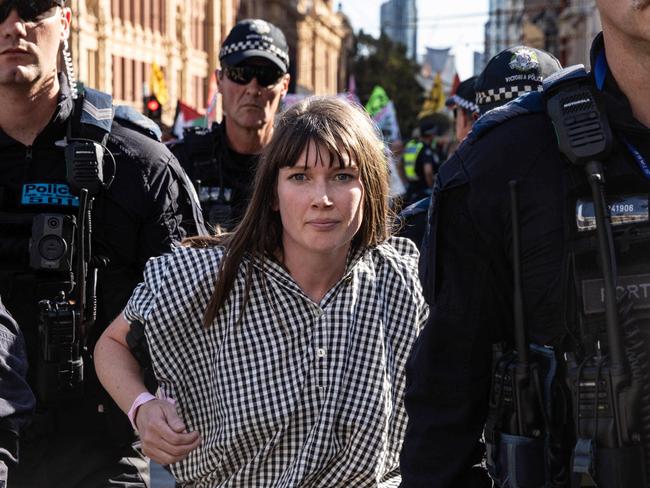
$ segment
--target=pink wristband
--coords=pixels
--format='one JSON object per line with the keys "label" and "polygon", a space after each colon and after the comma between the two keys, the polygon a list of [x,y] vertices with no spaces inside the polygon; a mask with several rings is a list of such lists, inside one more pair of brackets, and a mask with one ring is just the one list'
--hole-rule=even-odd
{"label": "pink wristband", "polygon": [[138,430],[135,423],[135,418],[137,414],[138,408],[145,403],[146,403],[157,398],[149,392],[143,392],[137,396],[129,410],[127,414],[128,417],[134,430]]}

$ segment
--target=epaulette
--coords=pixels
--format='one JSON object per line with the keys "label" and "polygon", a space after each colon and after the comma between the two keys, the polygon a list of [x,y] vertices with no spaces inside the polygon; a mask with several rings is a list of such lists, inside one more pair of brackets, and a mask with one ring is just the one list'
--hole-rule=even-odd
{"label": "epaulette", "polygon": [[540,113],[545,111],[545,103],[541,92],[529,92],[506,104],[491,110],[479,118],[472,128],[471,132],[468,136],[468,140],[473,142],[479,139],[492,129],[518,116],[536,113]]}
{"label": "epaulette", "polygon": [[402,210],[399,214],[399,219],[404,221],[415,216],[423,213],[427,213],[431,199],[431,197],[426,197],[408,206]]}
{"label": "epaulette", "polygon": [[162,137],[162,132],[158,125],[150,119],[129,106],[121,105],[114,108],[114,118],[119,124],[137,131],[157,141],[161,141]]}

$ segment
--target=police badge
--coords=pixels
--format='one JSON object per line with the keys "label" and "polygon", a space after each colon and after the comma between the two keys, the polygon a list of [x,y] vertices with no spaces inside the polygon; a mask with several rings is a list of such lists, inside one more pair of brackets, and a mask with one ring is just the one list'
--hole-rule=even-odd
{"label": "police badge", "polygon": [[537,69],[540,64],[536,53],[532,50],[523,46],[513,54],[508,66],[515,71],[526,72]]}

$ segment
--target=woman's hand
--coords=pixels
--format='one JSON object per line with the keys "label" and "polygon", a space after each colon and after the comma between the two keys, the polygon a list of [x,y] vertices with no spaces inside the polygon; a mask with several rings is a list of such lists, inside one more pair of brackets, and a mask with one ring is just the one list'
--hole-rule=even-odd
{"label": "woman's hand", "polygon": [[156,462],[162,465],[168,465],[184,459],[193,450],[201,444],[201,438],[198,431],[188,433],[184,424],[177,414],[174,404],[166,400],[157,399],[146,402],[139,407],[135,419],[135,424],[140,435],[143,453]]}

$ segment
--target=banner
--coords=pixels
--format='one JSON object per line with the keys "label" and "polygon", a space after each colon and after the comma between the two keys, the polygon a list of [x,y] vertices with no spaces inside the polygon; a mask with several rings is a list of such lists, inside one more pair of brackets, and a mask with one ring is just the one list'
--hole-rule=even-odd
{"label": "banner", "polygon": [[157,63],[153,63],[151,67],[152,68],[150,82],[150,86],[151,92],[157,99],[162,106],[164,106],[168,103],[169,99],[168,91],[165,80],[164,73],[160,66]]}
{"label": "banner", "polygon": [[429,97],[424,102],[422,108],[418,116],[419,119],[443,110],[445,107],[445,98],[442,83],[442,79],[440,73],[436,73]]}
{"label": "banner", "polygon": [[382,87],[378,85],[374,87],[372,92],[365,107],[370,116],[373,117],[385,107],[387,106],[390,101],[385,91]]}

